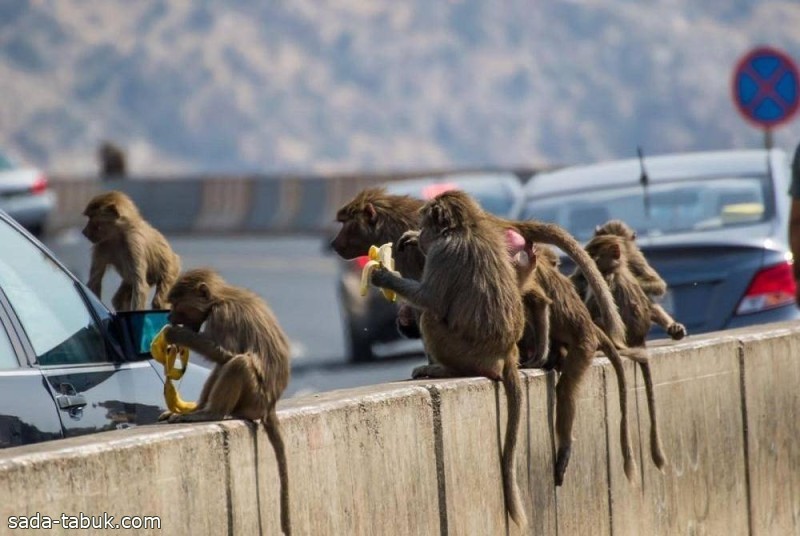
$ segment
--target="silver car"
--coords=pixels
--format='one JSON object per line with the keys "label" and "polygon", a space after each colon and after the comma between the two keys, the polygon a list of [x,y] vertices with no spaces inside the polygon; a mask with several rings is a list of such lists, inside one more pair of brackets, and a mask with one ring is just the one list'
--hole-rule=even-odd
{"label": "silver car", "polygon": [[45,229],[48,218],[55,205],[56,200],[54,192],[50,189],[46,175],[39,169],[22,165],[16,162],[0,151],[0,208],[33,234],[40,237]]}
{"label": "silver car", "polygon": [[[649,261],[668,283],[670,289],[662,305],[693,334],[768,322],[800,318],[795,302],[795,288],[787,232],[790,199],[788,195],[789,163],[784,151],[773,149],[683,153],[578,166],[537,174],[525,186],[521,219],[537,219],[561,224],[583,243],[592,237],[595,227],[611,219],[621,219],[636,230],[638,243]],[[562,270],[570,274],[574,265],[564,256]],[[654,328],[650,337],[666,336],[660,329]]]}

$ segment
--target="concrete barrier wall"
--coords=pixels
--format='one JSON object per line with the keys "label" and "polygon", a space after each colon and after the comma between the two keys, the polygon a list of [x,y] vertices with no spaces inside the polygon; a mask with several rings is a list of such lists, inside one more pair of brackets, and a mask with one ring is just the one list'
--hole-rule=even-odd
{"label": "concrete barrier wall", "polygon": [[51,185],[57,197],[57,206],[48,223],[48,231],[53,232],[67,228],[84,226],[85,219],[81,214],[89,199],[101,191],[117,189],[128,193],[137,204],[146,219],[163,232],[180,233],[321,232],[333,227],[335,212],[361,189],[394,180],[422,176],[434,176],[452,172],[485,171],[512,171],[522,177],[530,176],[535,171],[530,169],[502,170],[485,169],[481,170],[439,170],[399,173],[317,176],[192,176],[169,178],[132,177],[124,180],[102,181],[96,178],[64,177],[54,176]]}
{"label": "concrete barrier wall", "polygon": [[[649,421],[640,370],[627,363],[631,434],[639,472],[634,484],[625,479],[619,445],[619,410],[614,371],[605,359],[598,359],[588,374],[579,396],[574,448],[563,487],[553,486],[553,373],[523,371],[525,403],[517,468],[531,534],[769,534],[800,534],[800,324],[778,324],[757,329],[730,331],[652,348],[652,362],[663,446],[669,461],[663,473],[655,469],[649,454]],[[296,534],[355,534],[394,535],[423,534],[523,534],[505,515],[499,464],[506,411],[502,387],[483,378],[451,380],[406,381],[282,400],[280,414],[289,456],[292,520]],[[263,430],[251,422],[230,421],[201,425],[157,425],[0,451],[0,534],[4,531],[9,516],[40,514],[158,515],[167,534],[279,534],[279,489],[274,455]]]}

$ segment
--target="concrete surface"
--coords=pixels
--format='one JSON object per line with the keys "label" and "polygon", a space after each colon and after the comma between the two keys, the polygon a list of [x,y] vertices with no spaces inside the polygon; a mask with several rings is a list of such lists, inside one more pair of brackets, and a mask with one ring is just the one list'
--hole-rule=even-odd
{"label": "concrete surface", "polygon": [[[662,442],[669,463],[663,474],[655,469],[649,454],[649,424],[641,374],[627,362],[631,433],[640,476],[633,485],[625,479],[619,447],[619,411],[614,372],[605,359],[598,359],[581,387],[572,458],[562,488],[553,486],[553,373],[522,372],[526,400],[517,465],[531,534],[799,534],[800,457],[799,438],[800,326],[793,322],[688,339],[651,349]],[[280,415],[289,454],[292,520],[296,534],[519,534],[505,515],[499,460],[507,414],[502,386],[477,378],[432,381],[406,381],[289,399],[280,403]],[[262,428],[252,423],[229,421],[217,424],[144,427],[0,451],[0,526],[5,528],[8,516],[39,512],[53,515],[108,512],[114,515],[161,515],[164,534],[279,534],[279,489],[273,452]]]}

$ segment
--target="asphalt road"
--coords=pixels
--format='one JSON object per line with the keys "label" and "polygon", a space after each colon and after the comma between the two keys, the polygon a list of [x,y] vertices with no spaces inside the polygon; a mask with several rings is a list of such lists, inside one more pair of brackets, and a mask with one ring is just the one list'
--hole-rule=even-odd
{"label": "asphalt road", "polygon": [[[400,354],[390,347],[385,349],[387,354],[374,363],[354,365],[346,361],[342,322],[336,292],[337,258],[323,251],[321,238],[314,236],[274,237],[183,236],[167,238],[181,258],[184,268],[206,266],[217,269],[229,282],[249,288],[263,297],[274,311],[292,343],[292,380],[285,396],[406,379],[412,368],[425,361],[417,352]],[[55,254],[83,281],[87,281],[90,255],[90,245],[76,230],[45,241]],[[111,269],[104,280],[102,299],[108,306],[119,280]]]}

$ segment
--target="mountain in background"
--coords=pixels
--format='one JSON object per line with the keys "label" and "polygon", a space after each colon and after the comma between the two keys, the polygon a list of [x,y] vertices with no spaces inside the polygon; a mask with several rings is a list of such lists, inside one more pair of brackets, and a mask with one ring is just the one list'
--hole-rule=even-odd
{"label": "mountain in background", "polygon": [[[244,171],[383,170],[455,165],[534,165],[587,162],[634,155],[638,143],[650,154],[674,151],[761,146],[762,134],[739,118],[730,98],[730,80],[735,61],[755,44],[771,44],[800,59],[800,6],[797,2],[732,0],[725,2],[676,0],[641,3],[630,0],[521,1],[338,0],[210,2],[41,0],[0,3],[0,145],[53,172],[95,172],[94,152],[100,140],[111,139],[127,149],[133,173],[184,171]],[[791,150],[800,139],[800,123],[794,122],[776,132],[776,145]]]}

